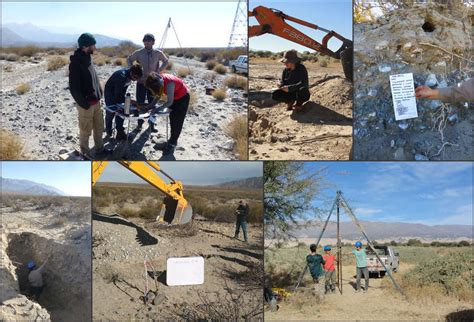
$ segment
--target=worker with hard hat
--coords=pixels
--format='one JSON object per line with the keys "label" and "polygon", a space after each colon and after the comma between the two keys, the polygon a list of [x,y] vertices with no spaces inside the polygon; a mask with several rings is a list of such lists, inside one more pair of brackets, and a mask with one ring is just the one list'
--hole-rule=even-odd
{"label": "worker with hard hat", "polygon": [[325,294],[330,293],[334,293],[336,288],[336,272],[334,264],[336,260],[335,256],[331,253],[331,246],[327,245],[323,247],[323,249],[325,254],[324,254],[323,258],[325,262],[324,266],[323,266],[325,273]]}
{"label": "worker with hard hat", "polygon": [[43,276],[42,276],[45,266],[48,261],[47,259],[39,268],[37,268],[36,263],[33,261],[28,262],[27,267],[30,272],[29,272],[28,276],[28,280],[30,288],[30,290],[36,301],[38,300],[42,292],[44,287],[43,280]]}
{"label": "worker with hard hat", "polygon": [[356,259],[356,292],[360,292],[360,285],[361,275],[363,274],[364,275],[365,283],[365,287],[363,292],[365,293],[368,291],[369,283],[369,272],[367,266],[367,262],[366,258],[367,258],[366,250],[362,248],[362,244],[359,240],[355,244],[355,248],[352,252],[354,255]]}

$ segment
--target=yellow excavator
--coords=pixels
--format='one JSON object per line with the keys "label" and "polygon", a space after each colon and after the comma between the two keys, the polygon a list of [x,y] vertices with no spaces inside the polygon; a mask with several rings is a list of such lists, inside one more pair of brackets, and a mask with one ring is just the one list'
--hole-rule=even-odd
{"label": "yellow excavator", "polygon": [[[163,201],[161,210],[157,218],[157,221],[167,222],[169,224],[185,224],[190,222],[193,217],[193,213],[191,205],[185,198],[183,194],[183,184],[179,181],[175,180],[169,175],[163,171],[158,163],[150,161],[116,161],[121,165],[136,175],[141,178],[160,191],[165,194]],[[109,163],[108,161],[93,161],[92,185],[95,186],[101,175]],[[159,173],[168,178],[171,183],[166,183],[158,174]]]}

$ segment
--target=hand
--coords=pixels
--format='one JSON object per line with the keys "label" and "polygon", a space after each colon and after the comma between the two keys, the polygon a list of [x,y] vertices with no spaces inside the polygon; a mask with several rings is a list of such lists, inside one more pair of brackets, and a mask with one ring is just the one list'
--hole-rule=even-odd
{"label": "hand", "polygon": [[438,99],[439,97],[439,91],[428,87],[423,85],[424,86],[420,86],[415,89],[415,95],[417,99],[423,98],[430,99]]}
{"label": "hand", "polygon": [[289,91],[288,86],[284,86],[280,87],[281,90],[288,93]]}

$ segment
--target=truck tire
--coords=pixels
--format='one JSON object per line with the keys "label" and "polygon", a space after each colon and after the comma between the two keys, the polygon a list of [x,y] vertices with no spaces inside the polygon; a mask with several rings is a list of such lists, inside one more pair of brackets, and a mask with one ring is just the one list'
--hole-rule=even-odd
{"label": "truck tire", "polygon": [[343,50],[340,55],[345,78],[351,82],[353,81],[353,47],[351,46]]}

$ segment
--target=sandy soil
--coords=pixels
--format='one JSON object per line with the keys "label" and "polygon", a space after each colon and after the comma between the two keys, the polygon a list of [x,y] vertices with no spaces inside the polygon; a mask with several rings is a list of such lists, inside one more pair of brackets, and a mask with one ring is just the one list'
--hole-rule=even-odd
{"label": "sandy soil", "polygon": [[[1,69],[6,65],[11,65],[12,72],[2,72],[0,98],[2,102],[1,122],[3,127],[18,135],[25,144],[25,152],[30,159],[59,159],[60,154],[73,151],[78,144],[78,124],[76,107],[68,89],[68,65],[54,71],[47,71],[47,55],[35,63],[27,62],[11,62],[1,61]],[[187,60],[194,74],[186,77],[185,82],[196,94],[196,103],[188,112],[174,157],[181,160],[226,160],[239,158],[233,150],[234,142],[225,132],[225,126],[238,115],[247,115],[247,99],[244,95],[244,91],[236,89],[228,89],[226,99],[221,103],[205,93],[205,87],[220,87],[225,77],[233,74],[218,75],[212,80],[209,75],[214,73],[207,70],[203,63],[193,60]],[[156,144],[165,141],[167,116],[162,116],[157,123],[158,133],[150,133],[146,125],[141,131],[135,130],[137,122],[134,118],[130,123],[130,134],[128,147],[122,145],[108,158],[117,159],[129,158],[134,159],[160,159],[162,152],[156,149]],[[123,67],[111,65],[97,66],[97,71],[103,85],[113,72]],[[171,60],[174,64],[172,74],[180,68],[186,66],[184,59],[172,56]],[[15,88],[21,83],[28,83],[31,89],[21,96],[16,93]],[[135,95],[135,83],[128,87],[133,99]],[[92,137],[89,145],[93,146]]]}
{"label": "sandy soil", "polygon": [[[36,204],[29,204],[19,210],[3,205],[1,210],[2,214],[2,264],[1,269],[2,291],[1,295],[2,309],[2,320],[13,320],[26,319],[30,320],[75,321],[89,321],[91,314],[91,294],[90,285],[91,281],[90,252],[91,236],[90,225],[90,209],[82,209],[89,214],[85,217],[81,210],[72,210],[68,207],[57,206],[41,209]],[[44,289],[38,301],[32,299],[28,293],[27,279],[28,271],[25,264],[32,259],[39,265],[44,263],[48,258],[43,275]]]}
{"label": "sandy soil", "polygon": [[301,112],[287,111],[286,104],[279,104],[271,99],[271,90],[277,86],[282,72],[282,64],[273,59],[250,59],[249,72],[249,155],[249,159],[316,160],[340,160],[349,159],[352,143],[352,84],[345,80],[341,65],[337,63],[331,64],[325,68],[313,63],[305,63],[308,70],[311,98],[305,105]]}
{"label": "sandy soil", "polygon": [[[111,217],[95,215],[94,220],[93,253],[93,319],[110,320],[125,320],[139,318],[154,318],[167,319],[207,317],[230,318],[236,308],[240,308],[239,316],[250,316],[262,318],[263,303],[261,302],[262,282],[261,276],[263,259],[262,240],[263,234],[261,225],[250,225],[249,230],[250,235],[248,243],[233,239],[234,225],[230,224],[210,222],[203,219],[196,219],[192,227],[172,227],[137,219],[130,222],[118,216]],[[205,281],[203,285],[170,287],[166,285],[166,261],[168,257],[201,256],[205,258]],[[161,300],[155,305],[144,305],[142,298],[145,287],[144,268],[144,260],[145,254],[151,260],[158,276],[158,289],[157,296]],[[148,277],[149,286],[154,289],[153,279]]]}
{"label": "sandy soil", "polygon": [[[393,320],[397,319],[410,320],[445,320],[446,315],[454,312],[472,309],[472,304],[455,300],[441,303],[421,302],[414,299],[406,300],[389,286],[390,282],[387,277],[381,278],[371,278],[369,282],[369,291],[365,293],[355,293],[355,270],[353,266],[343,266],[343,294],[338,293],[326,295],[323,304],[318,304],[309,287],[301,288],[294,297],[279,303],[280,308],[277,312],[265,311],[265,320],[348,320],[352,321],[369,320]],[[400,272],[394,274],[395,279],[412,268],[413,266],[405,264],[400,267]],[[302,301],[305,305],[295,304]]]}

